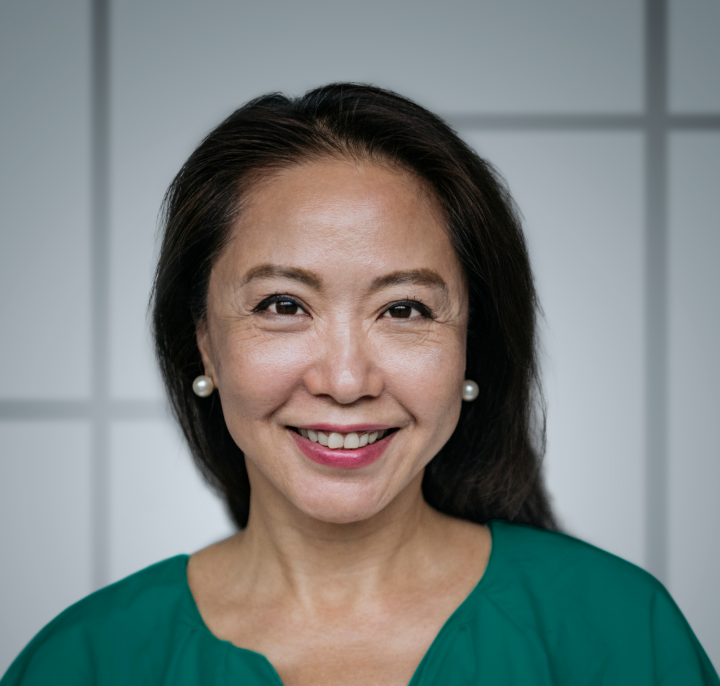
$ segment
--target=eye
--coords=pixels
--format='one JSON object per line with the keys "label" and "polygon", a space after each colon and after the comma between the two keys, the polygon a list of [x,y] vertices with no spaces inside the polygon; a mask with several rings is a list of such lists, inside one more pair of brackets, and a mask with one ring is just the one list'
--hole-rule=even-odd
{"label": "eye", "polygon": [[299,305],[291,301],[277,301],[271,304],[268,308],[269,311],[273,311],[273,307],[275,312],[275,313],[283,315],[293,315],[297,313],[301,309]]}
{"label": "eye", "polygon": [[426,318],[431,317],[431,313],[427,307],[421,303],[416,301],[402,301],[392,305],[384,312],[383,316],[386,317],[401,319],[409,319]]}
{"label": "eye", "polygon": [[290,297],[282,295],[274,295],[262,301],[254,310],[256,312],[268,312],[272,314],[283,315],[288,315],[307,314],[300,304]]}

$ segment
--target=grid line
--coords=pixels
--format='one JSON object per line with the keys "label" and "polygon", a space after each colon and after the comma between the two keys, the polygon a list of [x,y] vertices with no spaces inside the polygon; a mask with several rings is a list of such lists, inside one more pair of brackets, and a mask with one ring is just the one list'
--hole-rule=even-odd
{"label": "grid line", "polygon": [[667,485],[668,458],[667,451],[667,379],[668,373],[667,332],[667,181],[668,177],[667,140],[667,0],[646,0],[645,86],[647,126],[645,149],[645,426],[645,560],[647,569],[662,581],[667,582],[667,551],[668,496]]}
{"label": "grid line", "polygon": [[154,420],[170,418],[169,411],[165,403],[153,401],[129,400],[109,400],[102,406],[92,400],[0,400],[0,420],[13,421],[84,420],[91,421],[104,417],[114,420]]}
{"label": "grid line", "polygon": [[652,113],[642,114],[525,114],[447,114],[442,117],[454,128],[464,130],[548,131],[646,131],[654,125],[660,123],[665,130],[707,130],[720,129],[720,115],[708,114],[672,114],[654,109]]}
{"label": "grid line", "polygon": [[109,394],[109,320],[110,292],[109,217],[110,74],[109,62],[110,0],[92,0],[91,11],[91,151],[91,253],[93,261],[91,268],[92,298],[92,472],[92,576],[94,587],[100,588],[109,582],[109,429],[108,402]]}

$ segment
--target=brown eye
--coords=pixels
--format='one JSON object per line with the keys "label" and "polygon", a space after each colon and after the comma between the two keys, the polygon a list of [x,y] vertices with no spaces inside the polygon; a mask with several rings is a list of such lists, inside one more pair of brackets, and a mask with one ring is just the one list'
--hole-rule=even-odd
{"label": "brown eye", "polygon": [[260,313],[264,312],[269,314],[287,316],[303,315],[307,314],[306,310],[290,296],[286,296],[278,294],[265,299],[254,308],[253,312]]}
{"label": "brown eye", "polygon": [[392,318],[410,318],[411,314],[413,308],[408,305],[396,305],[388,309],[388,312]]}
{"label": "brown eye", "polygon": [[383,317],[389,317],[399,319],[407,319],[416,320],[428,318],[432,320],[432,313],[423,303],[413,300],[407,300],[394,303],[387,308],[383,314]]}
{"label": "brown eye", "polygon": [[300,308],[298,304],[291,301],[279,301],[275,303],[274,302],[277,314],[286,315],[296,315]]}

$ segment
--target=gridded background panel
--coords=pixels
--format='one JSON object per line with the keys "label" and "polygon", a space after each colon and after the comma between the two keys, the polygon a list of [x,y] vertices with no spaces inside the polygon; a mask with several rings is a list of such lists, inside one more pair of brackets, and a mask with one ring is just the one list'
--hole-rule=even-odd
{"label": "gridded background panel", "polygon": [[[530,245],[547,314],[545,381],[550,400],[548,477],[567,529],[644,565],[667,583],[716,663],[720,660],[718,600],[717,460],[710,428],[717,423],[717,283],[711,257],[717,256],[716,139],[720,126],[717,54],[720,25],[716,0],[579,0],[451,2],[278,2],[91,0],[8,0],[0,3],[0,415],[12,437],[0,444],[0,492],[27,482],[31,464],[44,464],[50,445],[68,468],[59,489],[74,496],[72,504],[53,491],[36,510],[33,498],[0,509],[0,543],[10,539],[13,598],[0,597],[0,640],[12,634],[18,646],[57,611],[88,590],[171,554],[198,548],[230,531],[222,508],[202,484],[163,411],[163,398],[149,345],[146,308],[154,261],[156,216],[164,189],[203,134],[243,100],[275,88],[295,93],[332,79],[372,81],[395,89],[450,117],[506,174],[526,216]],[[49,553],[68,585],[33,591]],[[34,516],[47,517],[46,506],[64,525],[46,542]],[[43,419],[68,432],[45,429],[26,433]],[[671,177],[669,237],[666,228],[668,170]],[[676,136],[667,159],[666,142]]]}
{"label": "gridded background panel", "polygon": [[[413,0],[350,2],[271,0],[261,3],[239,3],[228,0],[157,0],[151,3],[136,0],[113,3],[114,76],[120,89],[132,84],[135,105],[163,104],[153,117],[160,117],[164,128],[178,128],[189,114],[196,126],[212,125],[219,114],[269,89],[295,93],[327,81],[369,81],[395,88],[437,110],[458,113],[496,112],[594,113],[640,112],[643,105],[643,3],[638,0],[543,0],[485,0],[481,2]],[[181,120],[166,119],[160,113],[173,111]],[[195,130],[193,141],[203,131]]]}
{"label": "gridded background panel", "polygon": [[491,160],[506,178],[524,216],[526,231],[544,317],[542,326],[543,374],[548,403],[548,441],[546,461],[548,484],[565,527],[573,534],[639,564],[643,565],[645,524],[643,391],[643,250],[644,222],[642,201],[643,179],[643,136],[634,133],[470,133],[465,136],[478,152]]}
{"label": "gridded background panel", "polygon": [[117,580],[162,559],[181,553],[192,553],[231,534],[233,530],[220,501],[204,484],[196,470],[176,428],[167,421],[115,422],[111,427],[110,500],[110,581]]}
{"label": "gridded background panel", "polygon": [[0,341],[0,398],[84,398],[90,393],[90,209],[89,205],[90,141],[89,20],[85,0],[49,3],[44,0],[8,0],[0,3],[0,262],[0,319],[3,331]]}
{"label": "gridded background panel", "polygon": [[87,423],[62,421],[44,422],[0,422],[1,469],[0,482],[0,549],[3,553],[0,568],[0,675],[4,672],[26,643],[50,620],[69,605],[92,591],[91,506],[91,472],[90,427]]}
{"label": "gridded background panel", "polygon": [[679,113],[705,113],[720,114],[720,2],[716,0],[670,0],[669,101],[671,111]]}
{"label": "gridded background panel", "polygon": [[720,312],[720,267],[720,198],[718,194],[720,175],[720,133],[675,133],[671,139],[670,156],[669,309],[670,353],[669,456],[670,556],[669,583],[678,603],[717,667],[720,663],[720,593],[718,589],[720,550],[717,531],[720,524]]}
{"label": "gridded background panel", "polygon": [[112,39],[112,234],[111,383],[113,397],[154,399],[162,396],[148,344],[145,310],[154,260],[152,253],[159,203],[174,174],[201,137],[224,116],[250,98],[273,89],[296,95],[311,87],[334,80],[357,80],[394,88],[441,112],[466,113],[491,112],[639,112],[642,106],[642,3],[635,0],[601,2],[554,0],[492,0],[484,3],[373,0],[361,3],[323,1],[242,3],[215,0],[203,3],[163,0],[149,3],[136,0],[113,4]]}

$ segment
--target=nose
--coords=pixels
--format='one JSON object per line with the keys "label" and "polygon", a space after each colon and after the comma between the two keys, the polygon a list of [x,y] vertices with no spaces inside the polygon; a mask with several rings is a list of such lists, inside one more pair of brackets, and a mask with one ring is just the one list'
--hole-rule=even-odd
{"label": "nose", "polygon": [[367,332],[363,331],[361,325],[342,320],[327,327],[319,334],[314,362],[307,370],[304,381],[308,391],[315,396],[326,396],[343,405],[351,404],[363,398],[377,397],[382,392],[383,382],[378,363],[377,352],[369,339]]}

